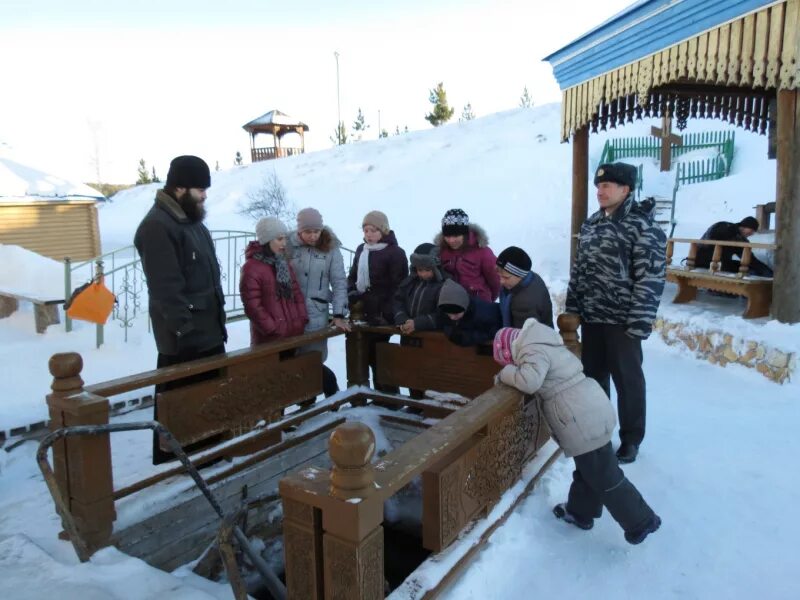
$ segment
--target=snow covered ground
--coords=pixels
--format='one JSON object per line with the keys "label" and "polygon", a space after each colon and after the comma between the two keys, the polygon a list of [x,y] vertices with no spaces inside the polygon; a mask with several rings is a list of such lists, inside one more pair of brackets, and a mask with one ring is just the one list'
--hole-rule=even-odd
{"label": "snow covered ground", "polygon": [[[570,481],[570,461],[560,460],[530,498],[521,505],[450,592],[450,598],[518,598],[555,592],[563,597],[748,598],[756,594],[766,598],[800,598],[794,542],[800,534],[798,520],[789,518],[800,499],[800,485],[788,460],[800,450],[796,431],[800,425],[800,385],[796,381],[780,386],[741,366],[720,367],[702,363],[654,338],[645,344],[645,366],[649,384],[648,435],[639,460],[625,470],[665,521],[661,530],[639,548],[626,545],[616,524],[606,517],[586,534],[554,520],[550,506],[564,498]],[[297,209],[313,204],[350,249],[359,244],[361,216],[371,209],[385,210],[402,246],[408,251],[435,236],[444,210],[459,206],[487,230],[495,253],[512,244],[523,246],[555,295],[564,291],[568,277],[571,147],[558,143],[559,105],[515,110],[464,123],[214,173],[208,203],[210,229],[252,230],[253,223],[236,213],[240,205],[275,171]],[[230,597],[230,591],[181,572],[166,575],[112,549],[97,554],[89,564],[79,566],[70,545],[55,538],[59,528],[50,498],[34,463],[34,443],[25,443],[10,452],[0,451],[0,579],[13,598],[39,598],[57,594],[64,598]],[[47,416],[44,398],[51,384],[46,361],[54,352],[79,351],[84,359],[83,380],[92,383],[154,368],[156,352],[144,319],[130,331],[127,344],[116,324],[106,327],[106,345],[94,349],[94,326],[78,323],[70,335],[54,325],[43,335],[34,335],[32,308],[23,304],[18,312],[0,323],[0,431],[42,420]],[[732,177],[715,182],[685,186],[679,194],[677,236],[699,236],[711,222],[722,219],[737,220],[754,212],[752,206],[774,198],[774,162],[766,161],[766,139],[737,129]],[[700,327],[723,327],[795,348],[800,345],[800,328],[762,319],[746,323],[723,301],[692,304],[681,314]],[[136,225],[150,206],[156,186],[143,186],[120,193],[99,210],[104,251],[130,244]],[[56,267],[16,249],[0,246],[4,270],[0,282],[26,287],[63,285]],[[133,435],[114,441],[115,478],[119,481],[151,473],[146,445]],[[647,134],[652,121],[643,121],[591,138],[590,168],[595,167],[606,138]],[[655,160],[637,160],[645,165],[645,193],[671,197],[673,177],[660,174]],[[231,324],[228,349],[242,348],[249,342],[246,322]],[[341,337],[331,342],[330,364],[344,381],[344,349]],[[726,129],[724,123],[691,121],[689,131]],[[673,316],[678,308],[664,303],[661,310]]]}

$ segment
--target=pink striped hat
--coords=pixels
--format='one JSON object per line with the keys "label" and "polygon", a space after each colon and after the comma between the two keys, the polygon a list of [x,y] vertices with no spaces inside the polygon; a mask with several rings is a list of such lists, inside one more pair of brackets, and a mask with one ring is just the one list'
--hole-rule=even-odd
{"label": "pink striped hat", "polygon": [[513,342],[519,335],[522,330],[509,327],[503,327],[496,333],[493,344],[493,356],[495,361],[500,365],[505,366],[513,363],[511,348]]}

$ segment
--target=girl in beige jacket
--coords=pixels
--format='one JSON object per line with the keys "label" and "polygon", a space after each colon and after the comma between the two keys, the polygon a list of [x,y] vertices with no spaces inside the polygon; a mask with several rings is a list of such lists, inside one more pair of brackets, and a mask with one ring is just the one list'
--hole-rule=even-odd
{"label": "girl in beige jacket", "polygon": [[559,333],[531,318],[526,321],[522,329],[502,328],[494,338],[494,358],[503,367],[497,377],[500,382],[514,387],[526,394],[536,394],[539,410],[545,419],[555,440],[568,456],[574,458],[575,468],[567,502],[556,506],[553,511],[556,517],[585,530],[591,529],[595,518],[601,517],[603,505],[624,530],[626,540],[632,544],[640,543],[660,526],[661,521],[620,469],[610,441],[616,419],[608,398],[596,381],[584,376],[581,361],[565,347]]}

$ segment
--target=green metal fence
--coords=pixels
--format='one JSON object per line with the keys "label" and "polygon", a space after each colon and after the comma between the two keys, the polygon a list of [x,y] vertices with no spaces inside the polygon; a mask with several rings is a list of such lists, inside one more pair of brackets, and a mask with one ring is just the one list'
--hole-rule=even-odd
{"label": "green metal fence", "polygon": [[[672,159],[700,149],[713,148],[717,149],[719,157],[724,164],[725,171],[724,176],[729,174],[734,155],[735,131],[715,131],[689,134],[683,135],[683,142],[681,146],[672,145],[671,150]],[[621,138],[610,139],[605,142],[601,156],[600,163],[613,162],[627,158],[634,157],[639,158],[643,157],[660,158],[662,140],[651,135],[643,137]]]}
{"label": "green metal fence", "polygon": [[[69,298],[75,288],[89,281],[103,278],[105,285],[116,295],[116,302],[106,325],[115,324],[124,329],[124,340],[128,342],[128,332],[137,318],[145,317],[150,328],[147,305],[147,284],[138,254],[132,244],[80,263],[74,263],[68,258],[64,260],[64,282],[65,298]],[[255,234],[251,232],[224,230],[215,230],[211,233],[220,267],[222,286],[226,301],[226,316],[229,321],[244,317],[244,309],[239,294],[239,278],[246,246],[255,239]],[[97,325],[96,344],[99,348],[104,342],[104,326]],[[65,327],[67,332],[72,331],[72,320],[65,316]],[[354,251],[346,248],[340,248],[349,254],[348,264],[352,264]]]}

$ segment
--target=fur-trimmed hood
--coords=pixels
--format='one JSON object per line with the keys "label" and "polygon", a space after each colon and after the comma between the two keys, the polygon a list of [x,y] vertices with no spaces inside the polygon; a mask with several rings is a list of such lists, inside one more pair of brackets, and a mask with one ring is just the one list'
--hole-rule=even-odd
{"label": "fur-trimmed hood", "polygon": [[[335,248],[341,248],[341,242],[331,228],[326,225],[322,228],[318,244],[315,249],[322,253],[326,253]],[[299,248],[305,245],[299,237],[299,233],[295,230],[290,232],[288,239],[292,249]]]}
{"label": "fur-trimmed hood", "polygon": [[[485,230],[479,225],[474,223],[470,223],[469,228],[469,234],[465,242],[464,249],[473,248],[486,248],[489,244],[489,239]],[[446,246],[443,235],[440,231],[434,238],[434,244],[441,248],[445,248]]]}

